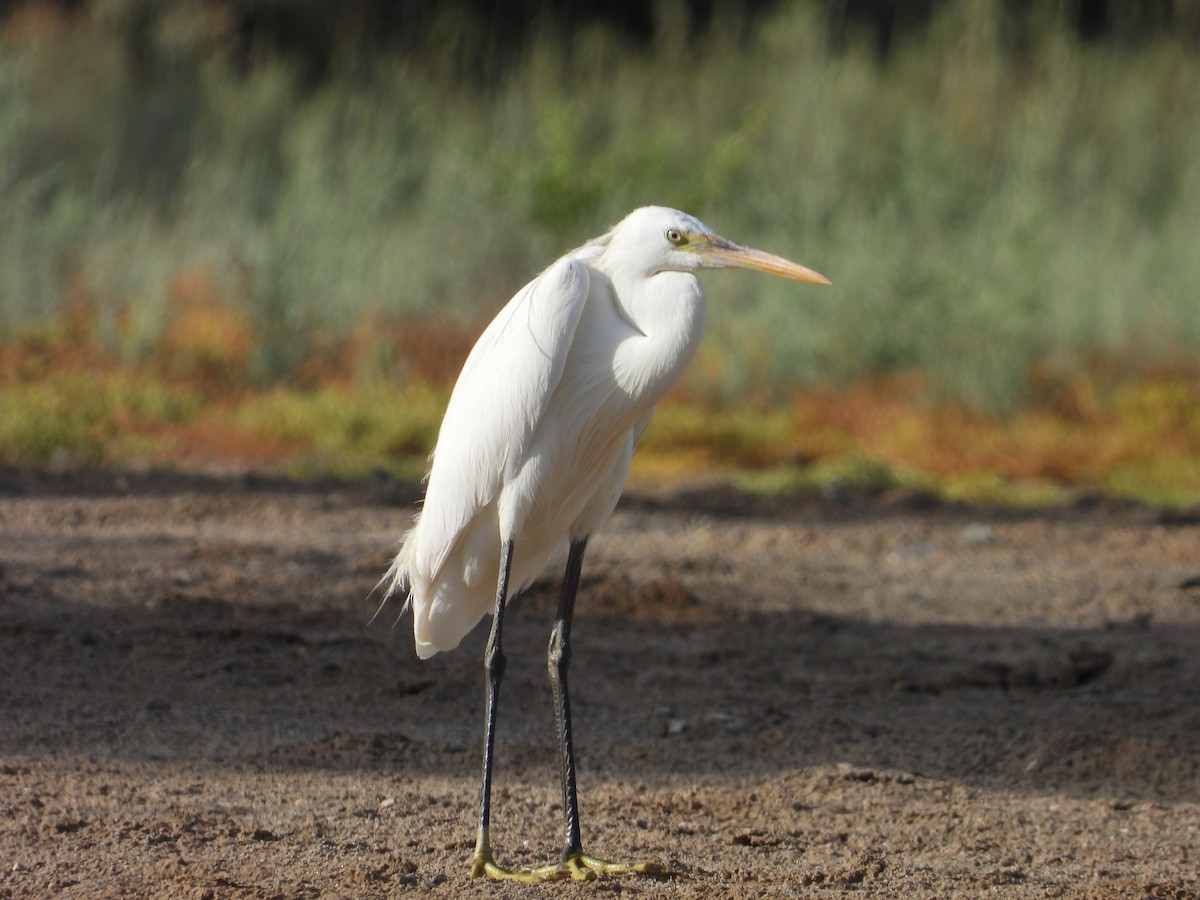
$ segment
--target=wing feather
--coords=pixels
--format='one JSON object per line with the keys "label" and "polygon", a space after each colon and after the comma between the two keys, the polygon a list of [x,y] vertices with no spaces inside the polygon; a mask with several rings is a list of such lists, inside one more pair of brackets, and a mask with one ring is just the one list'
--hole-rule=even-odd
{"label": "wing feather", "polygon": [[424,508],[415,536],[418,544],[412,548],[424,571],[432,575],[440,570],[460,534],[484,508],[493,503],[504,483],[518,465],[560,379],[589,290],[589,274],[585,263],[568,255],[552,265],[515,295],[484,331],[470,353],[451,396],[434,451]]}

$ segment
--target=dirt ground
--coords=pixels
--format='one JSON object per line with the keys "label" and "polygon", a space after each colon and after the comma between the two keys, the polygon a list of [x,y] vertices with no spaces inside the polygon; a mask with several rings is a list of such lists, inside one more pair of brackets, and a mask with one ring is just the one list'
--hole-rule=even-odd
{"label": "dirt ground", "polygon": [[[481,750],[483,630],[477,629],[459,650],[421,663],[412,652],[410,623],[387,611],[372,623],[369,594],[411,513],[417,489],[396,483],[300,484],[261,478],[105,473],[46,474],[0,469],[0,897],[383,897],[421,890],[443,895],[518,897],[618,893],[631,896],[1200,897],[1200,517],[1092,500],[1053,510],[1022,511],[953,507],[908,494],[857,495],[841,492],[759,501],[717,487],[632,494],[591,547],[575,630],[573,682],[585,847],[600,857],[645,859],[673,867],[674,877],[522,886],[469,880]],[[509,665],[500,708],[493,837],[500,862],[537,866],[558,854],[561,808],[544,650],[556,596],[553,577],[514,603],[505,634]]]}

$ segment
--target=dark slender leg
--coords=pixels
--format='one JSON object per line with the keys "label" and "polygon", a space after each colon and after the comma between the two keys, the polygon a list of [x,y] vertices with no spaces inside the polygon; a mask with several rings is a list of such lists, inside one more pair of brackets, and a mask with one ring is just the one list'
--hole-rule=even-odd
{"label": "dark slender leg", "polygon": [[547,656],[547,667],[553,690],[560,743],[562,773],[562,790],[565,813],[565,840],[562,858],[564,862],[582,854],[577,795],[575,761],[568,684],[568,670],[571,656],[570,633],[573,613],[587,538],[571,542],[558,611],[550,639]]}
{"label": "dark slender leg", "polygon": [[490,796],[497,698],[505,664],[501,643],[502,624],[513,550],[511,541],[504,543],[495,613],[485,655],[485,668],[487,675],[487,704],[483,783],[477,841],[471,869],[471,875],[533,882],[566,878],[582,880],[610,874],[645,874],[662,877],[671,873],[658,865],[613,863],[587,856],[581,850],[575,767],[567,677],[570,655],[570,627],[586,543],[584,539],[572,542],[558,611],[548,650],[548,667],[555,698],[562,757],[562,786],[565,811],[566,838],[561,863],[530,870],[511,871],[495,864],[490,843]]}
{"label": "dark slender leg", "polygon": [[476,848],[472,868],[472,875],[477,877],[486,873],[487,867],[493,864],[490,842],[490,801],[497,704],[500,685],[506,664],[502,648],[502,627],[514,544],[510,540],[503,543],[494,617],[485,652],[484,665],[487,678],[486,689],[486,715],[482,791]]}

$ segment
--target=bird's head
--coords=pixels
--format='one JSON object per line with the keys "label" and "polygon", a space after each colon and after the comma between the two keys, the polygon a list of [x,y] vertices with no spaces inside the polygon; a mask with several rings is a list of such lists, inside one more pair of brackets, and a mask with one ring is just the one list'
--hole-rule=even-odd
{"label": "bird's head", "polygon": [[814,270],[773,254],[740,245],[722,237],[694,217],[674,209],[650,206],[638,209],[631,213],[608,234],[604,254],[611,263],[618,261],[642,269],[645,274],[666,271],[690,272],[702,269],[729,268],[743,268],[812,283],[829,284],[829,280]]}

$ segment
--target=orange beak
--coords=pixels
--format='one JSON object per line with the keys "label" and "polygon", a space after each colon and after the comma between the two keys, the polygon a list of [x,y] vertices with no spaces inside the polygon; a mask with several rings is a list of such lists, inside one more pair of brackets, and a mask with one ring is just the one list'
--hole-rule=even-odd
{"label": "orange beak", "polygon": [[813,283],[830,285],[829,279],[814,270],[771,253],[739,245],[724,238],[714,237],[708,246],[697,248],[703,262],[703,268],[739,268],[759,271],[786,278]]}

